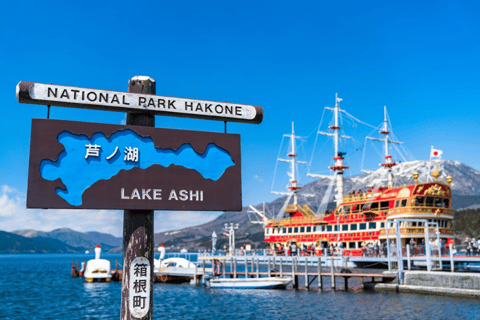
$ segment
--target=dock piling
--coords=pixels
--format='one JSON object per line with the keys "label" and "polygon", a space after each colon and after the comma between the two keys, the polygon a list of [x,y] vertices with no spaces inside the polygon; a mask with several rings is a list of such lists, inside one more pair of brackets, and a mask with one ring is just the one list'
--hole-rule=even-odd
{"label": "dock piling", "polygon": [[331,286],[333,289],[334,291],[336,288],[335,282],[334,267],[334,259],[332,255],[331,260]]}
{"label": "dock piling", "polygon": [[318,286],[318,290],[320,291],[323,290],[322,276],[321,271],[321,257],[318,257],[318,284],[319,282]]}
{"label": "dock piling", "polygon": [[309,258],[305,257],[305,286],[307,290],[309,289],[309,285],[308,270],[308,259]]}
{"label": "dock piling", "polygon": [[268,276],[270,279],[271,275],[271,271],[270,264],[271,266],[270,256],[268,259]]}
{"label": "dock piling", "polygon": [[237,278],[237,262],[236,258],[233,258],[234,264],[234,278]]}
{"label": "dock piling", "polygon": [[256,277],[258,278],[260,277],[259,272],[259,258],[257,258],[256,261]]}
{"label": "dock piling", "polygon": [[280,277],[283,277],[283,257],[280,257],[280,267],[279,265],[280,271]]}

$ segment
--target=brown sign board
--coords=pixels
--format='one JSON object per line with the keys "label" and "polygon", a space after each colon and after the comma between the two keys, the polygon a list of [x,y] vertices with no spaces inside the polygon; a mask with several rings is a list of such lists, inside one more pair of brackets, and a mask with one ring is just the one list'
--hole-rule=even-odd
{"label": "brown sign board", "polygon": [[162,210],[229,211],[238,211],[242,210],[240,135],[134,126],[128,126],[70,121],[39,119],[32,119],[27,201],[27,208],[78,209],[137,209]]}
{"label": "brown sign board", "polygon": [[21,103],[61,106],[76,108],[93,109],[122,112],[146,112],[159,115],[214,120],[260,124],[263,119],[263,108],[258,106],[225,102],[212,101],[145,94],[68,86],[21,81],[16,88],[17,100]]}

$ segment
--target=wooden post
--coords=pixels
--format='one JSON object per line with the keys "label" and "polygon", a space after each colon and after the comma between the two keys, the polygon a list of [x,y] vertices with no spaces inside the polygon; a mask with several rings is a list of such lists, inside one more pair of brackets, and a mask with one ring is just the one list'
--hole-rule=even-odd
{"label": "wooden post", "polygon": [[271,265],[270,256],[268,259],[268,275],[269,279],[271,276],[271,272],[270,263]]}
{"label": "wooden post", "polygon": [[[130,276],[131,265],[134,259],[144,257],[149,264],[149,271],[148,278],[153,280],[154,270],[154,265],[153,261],[154,257],[154,210],[124,210],[123,241],[123,269],[122,286],[121,309],[121,320],[130,320],[134,318],[130,311],[130,303],[133,298],[133,288],[130,288]],[[155,80],[147,77],[134,77],[129,80],[128,92],[133,93],[156,94]],[[138,112],[127,112],[126,124],[131,125],[155,127],[155,119],[154,114]],[[148,301],[145,306],[149,310],[145,310],[146,314],[141,316],[141,320],[147,320],[152,319],[153,313],[153,281],[148,281],[147,293]]]}
{"label": "wooden post", "polygon": [[334,266],[334,259],[332,255],[331,260],[331,286],[335,291],[335,283]]}
{"label": "wooden post", "polygon": [[295,259],[296,258],[292,257],[292,276],[293,282],[293,286],[296,290],[297,284],[296,285],[295,269]]}
{"label": "wooden post", "polygon": [[454,263],[453,256],[452,245],[450,242],[449,247],[450,260],[451,268],[451,272],[454,272]]}
{"label": "wooden post", "polygon": [[298,259],[296,256],[294,259],[294,266],[295,282],[294,280],[295,285],[295,289],[298,289],[299,287],[298,270]]}
{"label": "wooden post", "polygon": [[[254,257],[252,255],[251,262],[251,272],[254,273],[255,267],[254,261]],[[252,279],[255,275],[251,275]]]}
{"label": "wooden post", "polygon": [[197,268],[197,264],[195,264],[194,279],[194,285],[197,286],[198,286],[198,275]]}
{"label": "wooden post", "polygon": [[319,282],[318,288],[319,290],[323,290],[323,286],[321,270],[321,257],[318,257],[318,284]]}
{"label": "wooden post", "polygon": [[308,261],[306,256],[305,258],[305,286],[308,291],[309,287],[309,283],[308,270]]}
{"label": "wooden post", "polygon": [[[225,280],[226,276],[226,264],[227,266],[226,259],[224,264],[222,264],[222,269],[223,277]],[[219,263],[223,263],[220,261],[219,259]]]}
{"label": "wooden post", "polygon": [[283,258],[281,255],[280,260],[280,267],[279,265],[280,271],[280,277],[283,277]]}
{"label": "wooden post", "polygon": [[206,260],[203,260],[203,269],[202,280],[204,286],[206,283],[205,277],[206,275]]}
{"label": "wooden post", "polygon": [[234,278],[237,278],[237,262],[236,258],[237,257],[233,258],[234,264]]}
{"label": "wooden post", "polygon": [[410,254],[411,256],[410,245],[408,244],[406,245],[407,253],[408,269],[409,270],[411,270],[411,262],[410,257],[411,259]]}

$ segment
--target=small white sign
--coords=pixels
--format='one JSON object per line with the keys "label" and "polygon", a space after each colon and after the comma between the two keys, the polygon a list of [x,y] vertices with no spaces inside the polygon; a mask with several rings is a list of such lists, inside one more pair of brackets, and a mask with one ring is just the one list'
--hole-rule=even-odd
{"label": "small white sign", "polygon": [[138,257],[131,261],[129,279],[129,307],[130,313],[133,317],[140,318],[144,317],[148,313],[150,304],[150,288],[151,284],[150,273],[150,265],[149,260],[144,257]]}
{"label": "small white sign", "polygon": [[[94,89],[38,83],[20,82],[17,86],[17,99],[23,103],[46,104],[82,108],[103,109],[122,112],[131,111],[145,111],[159,114],[176,116],[206,118],[229,121],[260,123],[263,118],[263,110],[257,106],[231,103],[153,95]],[[23,85],[28,85],[28,89],[22,86]]]}

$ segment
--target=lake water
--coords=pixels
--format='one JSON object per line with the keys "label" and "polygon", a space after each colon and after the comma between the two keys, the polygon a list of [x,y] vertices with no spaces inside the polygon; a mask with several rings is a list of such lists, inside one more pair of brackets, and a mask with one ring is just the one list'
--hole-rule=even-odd
{"label": "lake water", "polygon": [[[275,290],[216,290],[188,285],[174,285],[154,284],[154,319],[337,319],[480,319],[480,301],[469,299],[409,294],[388,294],[366,293],[354,287],[351,292]],[[72,259],[81,261],[91,259],[94,255],[66,254],[23,254],[19,255],[0,255],[0,319],[120,319],[121,283],[85,283],[82,278],[72,278],[70,274]],[[104,254],[101,258],[112,259],[112,267],[116,258],[121,261],[121,254]]]}

